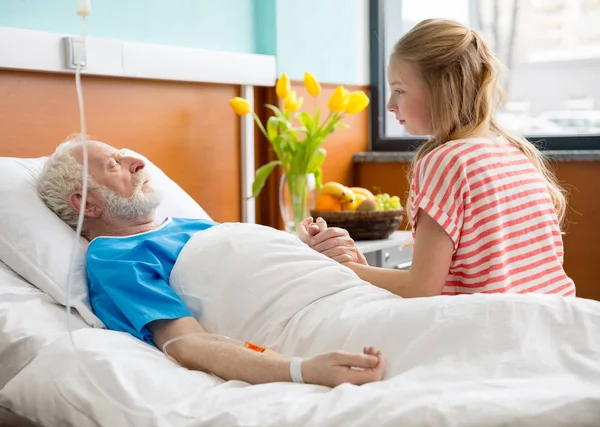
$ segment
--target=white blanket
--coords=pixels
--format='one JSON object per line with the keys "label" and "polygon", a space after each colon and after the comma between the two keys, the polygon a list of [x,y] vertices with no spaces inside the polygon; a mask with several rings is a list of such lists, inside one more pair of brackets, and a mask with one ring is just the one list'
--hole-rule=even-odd
{"label": "white blanket", "polygon": [[292,318],[319,300],[346,290],[363,287],[382,295],[366,282],[362,281],[349,269],[309,248],[292,235],[267,227],[257,225],[233,223],[220,225],[196,234],[186,245],[180,254],[170,277],[170,284],[208,331],[267,345],[279,337]]}
{"label": "white blanket", "polygon": [[143,417],[115,412],[83,375],[64,336],[47,347],[0,392],[1,403],[48,426],[61,424],[84,425],[271,426],[399,426],[492,426],[509,425],[532,426],[600,426],[600,303],[581,299],[534,295],[482,295],[404,300],[363,282],[349,270],[308,249],[293,237],[261,226],[226,224],[197,234],[184,249],[171,276],[172,286],[183,295],[208,330],[267,345],[283,353],[307,356],[332,349],[359,351],[365,345],[373,345],[381,349],[389,362],[385,381],[359,387],[348,385],[332,388],[284,383],[249,386],[240,382],[224,382],[202,373],[188,371],[169,362],[159,351],[121,333],[85,329],[75,333],[81,356],[96,380],[119,402],[151,415]]}
{"label": "white blanket", "polygon": [[[469,372],[493,378],[532,376],[559,371],[572,371],[600,375],[600,360],[588,356],[600,354],[600,304],[553,296],[477,295],[424,299],[403,299],[363,281],[349,269],[310,249],[293,236],[263,226],[243,224],[227,224],[196,235],[182,251],[171,276],[171,284],[194,309],[196,316],[209,331],[259,343],[288,354],[306,356],[336,348],[360,351],[366,344],[381,348],[389,360],[386,378],[415,369],[430,369],[442,362],[468,362],[461,369],[460,378]],[[578,356],[570,358],[569,346]]]}

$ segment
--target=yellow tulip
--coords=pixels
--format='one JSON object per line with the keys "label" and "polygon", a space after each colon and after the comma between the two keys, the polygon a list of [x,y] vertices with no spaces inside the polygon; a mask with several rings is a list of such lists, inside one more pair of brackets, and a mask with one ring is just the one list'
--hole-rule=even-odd
{"label": "yellow tulip", "polygon": [[354,114],[359,112],[365,109],[369,104],[369,99],[366,94],[362,91],[357,91],[350,93],[350,94],[344,111],[349,114]]}
{"label": "yellow tulip", "polygon": [[304,79],[304,83],[305,87],[310,95],[314,97],[318,96],[319,95],[321,91],[321,87],[319,83],[314,76],[310,73],[306,72],[305,75]]}
{"label": "yellow tulip", "polygon": [[248,114],[252,109],[248,101],[243,98],[237,97],[230,99],[230,104],[235,113],[240,116],[244,116]]}
{"label": "yellow tulip", "polygon": [[278,97],[278,98],[283,99],[287,98],[291,91],[291,87],[289,78],[287,74],[285,73],[284,72],[278,80],[276,86],[276,93]]}
{"label": "yellow tulip", "polygon": [[297,98],[296,91],[291,91],[289,95],[285,98],[284,104],[284,108],[289,111],[291,112],[295,112],[299,110],[303,102],[303,97]]}
{"label": "yellow tulip", "polygon": [[342,86],[338,86],[330,98],[328,105],[329,110],[336,113],[341,113],[346,106],[348,100],[349,94],[347,90]]}

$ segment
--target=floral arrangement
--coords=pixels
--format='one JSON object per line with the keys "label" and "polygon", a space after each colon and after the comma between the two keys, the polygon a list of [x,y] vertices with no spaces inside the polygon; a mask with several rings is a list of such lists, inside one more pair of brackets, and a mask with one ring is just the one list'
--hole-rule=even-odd
{"label": "floral arrangement", "polygon": [[[276,83],[276,93],[278,98],[283,101],[283,108],[268,104],[265,106],[273,111],[274,115],[269,118],[264,126],[248,101],[239,97],[231,99],[230,104],[236,114],[243,116],[251,114],[265,137],[270,143],[276,155],[277,159],[260,167],[256,172],[252,188],[252,197],[258,196],[272,171],[278,166],[282,167],[289,190],[292,196],[293,220],[295,225],[307,215],[306,202],[309,190],[305,176],[313,174],[317,190],[322,186],[322,166],[327,154],[323,146],[328,136],[338,129],[347,128],[346,124],[340,122],[345,115],[359,113],[369,105],[369,99],[363,91],[350,92],[343,86],[338,86],[328,101],[328,115],[323,119],[315,101],[312,113],[301,111],[304,99],[291,90],[291,85],[287,74],[283,73]],[[318,81],[312,74],[307,72],[304,78],[304,85],[308,93],[316,99],[321,94],[321,87]]]}

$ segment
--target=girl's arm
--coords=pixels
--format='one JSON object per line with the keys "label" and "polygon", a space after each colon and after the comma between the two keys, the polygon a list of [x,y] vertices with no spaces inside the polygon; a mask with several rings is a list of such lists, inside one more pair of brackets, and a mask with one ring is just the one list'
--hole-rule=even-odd
{"label": "girl's arm", "polygon": [[417,214],[417,222],[412,263],[408,271],[386,269],[350,262],[344,264],[355,272],[362,279],[405,298],[431,296],[440,295],[446,281],[453,254],[453,243],[450,237],[439,224],[420,208]]}

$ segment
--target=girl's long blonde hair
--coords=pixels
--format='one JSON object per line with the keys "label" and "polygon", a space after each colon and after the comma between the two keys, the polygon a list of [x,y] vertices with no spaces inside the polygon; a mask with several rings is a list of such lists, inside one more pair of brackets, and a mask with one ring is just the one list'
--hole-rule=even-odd
{"label": "girl's long blonde hair", "polygon": [[400,59],[416,66],[427,87],[433,132],[431,138],[418,149],[414,157],[409,178],[412,179],[413,169],[416,162],[434,149],[449,141],[465,138],[487,129],[499,136],[503,136],[521,151],[539,171],[545,179],[560,223],[564,220],[566,205],[566,198],[554,175],[549,168],[544,157],[536,147],[524,138],[512,134],[498,125],[494,117],[495,110],[502,98],[502,93],[498,83],[498,71],[500,64],[487,46],[480,34],[455,21],[438,19],[429,19],[421,22],[413,28],[397,42],[391,55],[391,60]]}

